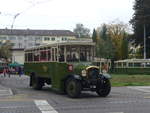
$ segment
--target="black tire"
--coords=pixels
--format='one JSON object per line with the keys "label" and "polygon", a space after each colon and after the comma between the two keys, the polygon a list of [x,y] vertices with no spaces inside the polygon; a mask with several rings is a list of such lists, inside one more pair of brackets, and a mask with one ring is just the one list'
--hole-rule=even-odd
{"label": "black tire", "polygon": [[[111,90],[111,84],[109,80],[110,79],[104,79],[103,84],[103,86],[97,86],[96,92],[100,97],[104,97],[108,96]],[[98,85],[100,85],[99,83]]]}
{"label": "black tire", "polygon": [[76,98],[79,97],[81,93],[81,89],[82,89],[80,81],[79,81],[75,79],[71,78],[67,80],[66,83],[66,89],[65,87],[67,95],[72,98]]}
{"label": "black tire", "polygon": [[36,90],[41,90],[43,86],[43,82],[42,82],[41,78],[35,76],[31,76],[33,77],[32,80],[32,87]]}

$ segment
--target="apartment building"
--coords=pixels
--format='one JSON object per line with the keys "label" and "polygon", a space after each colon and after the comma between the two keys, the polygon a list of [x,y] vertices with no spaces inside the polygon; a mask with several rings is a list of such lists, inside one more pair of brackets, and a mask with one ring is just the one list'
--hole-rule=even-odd
{"label": "apartment building", "polygon": [[76,38],[76,34],[68,30],[40,30],[22,29],[0,29],[0,41],[10,40],[9,41],[11,42],[12,46],[12,62],[18,62],[22,64],[24,63],[24,49],[45,44],[49,44],[58,42],[62,42],[70,40],[75,40]]}

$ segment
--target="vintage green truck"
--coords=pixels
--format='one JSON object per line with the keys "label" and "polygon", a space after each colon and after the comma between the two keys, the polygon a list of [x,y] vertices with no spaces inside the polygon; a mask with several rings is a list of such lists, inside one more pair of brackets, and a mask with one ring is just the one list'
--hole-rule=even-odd
{"label": "vintage green truck", "polygon": [[110,77],[108,74],[107,76],[104,74],[100,74],[99,67],[95,66],[92,66],[92,62],[94,59],[95,51],[95,44],[91,42],[64,42],[62,43],[56,43],[32,48],[28,49],[25,50],[25,62],[24,66],[25,74],[30,76],[30,86],[36,89],[40,90],[46,84],[44,83],[51,84],[52,88],[52,89],[57,91],[67,93],[68,97],[74,98],[79,97],[82,91],[96,91],[99,96],[105,97],[110,93],[111,89],[111,84],[109,79]]}

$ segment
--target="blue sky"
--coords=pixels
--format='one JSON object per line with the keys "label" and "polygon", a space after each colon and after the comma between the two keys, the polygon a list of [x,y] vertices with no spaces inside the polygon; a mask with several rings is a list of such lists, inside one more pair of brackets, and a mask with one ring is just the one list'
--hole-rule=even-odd
{"label": "blue sky", "polygon": [[130,20],[133,14],[133,6],[134,0],[0,0],[0,28],[11,28],[11,26],[13,22],[14,15],[19,14],[15,19],[14,25],[13,28],[16,29],[28,29],[26,28],[33,29],[66,29],[73,30],[74,27],[75,29],[75,24],[80,23],[81,23],[86,27],[90,28],[91,29],[96,28],[102,24],[103,23],[109,23],[117,19],[126,23]]}

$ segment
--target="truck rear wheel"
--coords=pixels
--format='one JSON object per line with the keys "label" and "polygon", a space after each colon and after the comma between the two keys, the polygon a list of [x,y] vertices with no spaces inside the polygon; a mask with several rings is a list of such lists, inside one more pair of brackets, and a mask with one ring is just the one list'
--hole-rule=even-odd
{"label": "truck rear wheel", "polygon": [[[111,88],[111,84],[109,80],[110,79],[105,79],[103,82],[103,86],[97,86],[96,92],[100,97],[104,97],[108,96],[109,92],[110,94]],[[100,85],[99,83],[98,85]]]}
{"label": "truck rear wheel", "polygon": [[80,93],[81,95],[81,88],[82,90],[80,81],[76,80],[72,78],[71,78],[67,80],[66,83],[66,91],[68,96],[72,98],[76,98],[79,97]]}
{"label": "truck rear wheel", "polygon": [[41,90],[43,86],[43,82],[42,81],[39,77],[33,76],[32,77],[32,87],[37,90]]}

